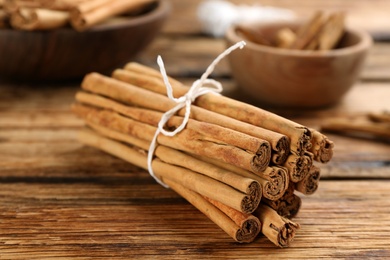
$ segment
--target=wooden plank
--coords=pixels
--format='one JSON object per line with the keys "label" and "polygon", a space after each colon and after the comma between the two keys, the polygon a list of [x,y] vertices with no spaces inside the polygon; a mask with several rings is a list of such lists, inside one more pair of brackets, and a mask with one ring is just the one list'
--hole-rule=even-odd
{"label": "wooden plank", "polygon": [[[337,0],[320,1],[302,0],[293,1],[287,0],[281,0],[277,1],[269,0],[264,0],[259,3],[264,6],[273,6],[293,10],[297,15],[297,17],[310,17],[315,10],[333,11],[342,10],[347,12],[347,25],[359,28],[369,31],[372,35],[379,39],[388,39],[390,35],[388,24],[390,24],[390,17],[387,15],[390,8],[390,2],[386,0],[370,0],[372,1],[360,0],[349,1]],[[180,34],[199,34],[201,31],[201,26],[197,16],[198,5],[204,0],[189,0],[185,1],[177,0],[171,0],[173,10],[170,18],[165,26],[164,31],[169,33]],[[230,0],[236,4],[243,4],[252,5],[255,3],[251,0]]]}
{"label": "wooden plank", "polygon": [[74,95],[79,85],[78,81],[68,84],[47,84],[20,83],[1,80],[0,83],[0,112],[11,111],[46,111],[50,110],[63,111],[68,111],[70,105],[74,99]]}
{"label": "wooden plank", "polygon": [[232,259],[268,257],[275,259],[351,258],[385,258],[390,256],[390,181],[323,181],[318,191],[313,196],[303,197],[303,207],[295,220],[302,226],[290,248],[281,250],[276,248],[262,236],[251,244],[239,244],[234,242],[215,225],[199,212],[173,192],[151,182],[142,182],[138,176],[129,175],[127,181],[99,183],[0,183],[0,230],[0,250],[4,259],[42,259],[54,257],[69,257],[79,259],[94,257],[110,258],[175,259],[202,258],[227,258]]}

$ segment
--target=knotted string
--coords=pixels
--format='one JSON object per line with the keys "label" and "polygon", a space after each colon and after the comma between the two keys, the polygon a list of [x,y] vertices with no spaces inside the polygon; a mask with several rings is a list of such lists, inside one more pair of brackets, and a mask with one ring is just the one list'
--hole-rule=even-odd
{"label": "knotted string", "polygon": [[[173,89],[169,81],[161,56],[158,56],[157,61],[160,68],[160,72],[162,75],[164,83],[167,89],[167,94],[168,98],[176,103],[176,106],[163,114],[149,148],[147,162],[149,173],[158,183],[168,189],[169,187],[156,176],[152,168],[152,163],[154,152],[156,148],[157,138],[160,133],[164,134],[166,136],[174,136],[185,128],[190,116],[192,102],[198,97],[207,93],[211,93],[220,94],[223,89],[221,83],[212,79],[208,79],[209,76],[213,71],[215,67],[224,57],[228,55],[234,50],[238,48],[242,49],[247,44],[243,41],[240,41],[227,49],[216,58],[209,66],[200,79],[194,81],[192,85],[186,94],[178,98],[173,97]],[[178,111],[185,107],[185,114],[182,123],[173,131],[166,131],[164,127],[167,121]]]}

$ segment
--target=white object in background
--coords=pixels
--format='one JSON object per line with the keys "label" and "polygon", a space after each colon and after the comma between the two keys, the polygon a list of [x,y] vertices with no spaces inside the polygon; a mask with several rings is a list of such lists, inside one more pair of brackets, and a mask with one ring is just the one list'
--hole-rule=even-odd
{"label": "white object in background", "polygon": [[266,22],[275,21],[281,21],[292,20],[296,18],[295,14],[291,10],[267,6],[255,5],[251,6],[247,5],[236,5],[230,2],[221,0],[209,0],[201,3],[198,8],[198,17],[205,33],[213,35],[215,37],[220,37],[224,36],[225,32],[231,25],[244,22],[253,22],[262,21]]}

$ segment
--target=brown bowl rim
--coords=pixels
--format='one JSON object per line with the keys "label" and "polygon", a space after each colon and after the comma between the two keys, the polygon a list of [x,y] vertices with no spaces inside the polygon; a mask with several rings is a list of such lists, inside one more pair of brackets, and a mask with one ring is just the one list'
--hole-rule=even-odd
{"label": "brown bowl rim", "polygon": [[[346,31],[353,34],[357,35],[361,40],[360,42],[354,45],[336,49],[328,50],[315,50],[317,51],[309,50],[296,50],[286,49],[263,45],[254,43],[239,36],[236,32],[236,28],[241,25],[237,24],[229,27],[226,32],[225,37],[228,41],[237,42],[244,40],[246,43],[246,47],[255,51],[266,52],[281,55],[285,55],[299,57],[320,57],[339,56],[357,52],[365,50],[369,48],[372,44],[372,38],[369,33],[363,30],[355,28],[349,27],[351,26],[346,27]],[[290,24],[297,24],[293,23],[283,22],[285,23],[254,23],[249,26],[265,26],[273,24],[274,25],[282,24],[286,25]]]}
{"label": "brown bowl rim", "polygon": [[131,17],[128,19],[124,19],[119,22],[113,23],[102,23],[94,26],[84,31],[80,32],[70,27],[66,27],[58,28],[53,30],[43,31],[42,30],[34,31],[16,30],[12,28],[1,28],[0,32],[5,32],[7,31],[17,33],[39,33],[46,32],[44,33],[57,32],[65,32],[84,33],[89,33],[105,31],[126,27],[139,25],[147,23],[151,21],[157,20],[158,18],[167,16],[170,11],[171,7],[169,1],[165,0],[159,0],[156,7],[148,12],[144,14],[137,16]]}

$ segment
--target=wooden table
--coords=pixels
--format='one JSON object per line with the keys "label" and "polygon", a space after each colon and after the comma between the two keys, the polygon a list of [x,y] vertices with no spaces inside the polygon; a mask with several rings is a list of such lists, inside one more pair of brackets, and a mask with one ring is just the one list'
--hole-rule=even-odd
{"label": "wooden table", "polygon": [[[333,135],[327,135],[336,143],[334,159],[328,164],[322,166],[322,177],[319,190],[312,196],[302,196],[303,204],[301,210],[295,220],[302,226],[290,248],[278,249],[263,236],[249,244],[237,244],[201,213],[174,192],[158,185],[146,172],[95,149],[81,145],[74,137],[84,123],[71,113],[69,107],[79,86],[79,82],[35,85],[1,81],[0,86],[0,259],[42,259],[58,257],[76,259],[95,258],[180,259],[233,258],[293,259],[340,258],[357,259],[390,258],[390,144]],[[187,82],[199,77],[208,64],[225,48],[223,40],[210,38],[199,33],[199,27],[194,18],[195,7],[200,1],[175,1],[172,15],[163,32],[137,59],[141,62],[155,67],[156,54],[162,54],[169,74]],[[325,119],[330,117],[361,114],[390,108],[390,43],[378,41],[373,47],[359,82],[339,105],[329,108],[311,111],[273,111],[305,125],[316,128]],[[225,60],[217,69],[214,76],[224,84],[227,92],[236,88]],[[365,4],[375,2],[362,0],[350,2],[348,7],[370,17],[374,9],[364,9]],[[296,1],[294,7],[298,12],[312,10],[320,1]],[[332,9],[345,1],[322,1],[325,9],[328,2]],[[385,32],[383,26],[367,22],[373,31]],[[379,5],[387,5],[386,1],[374,1]],[[280,1],[282,7],[293,1]]]}

